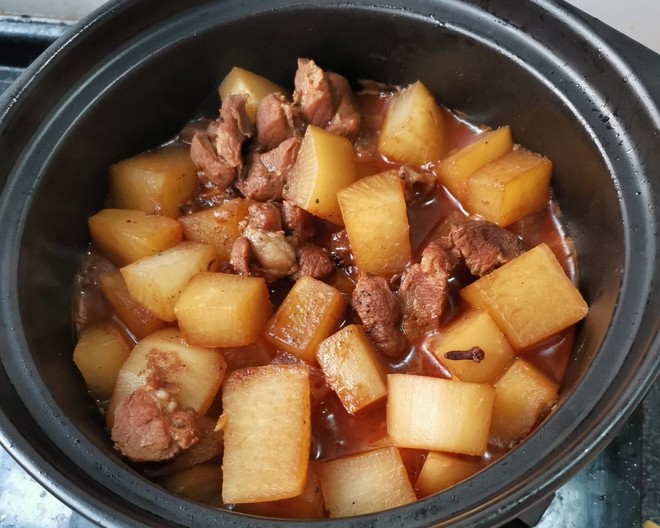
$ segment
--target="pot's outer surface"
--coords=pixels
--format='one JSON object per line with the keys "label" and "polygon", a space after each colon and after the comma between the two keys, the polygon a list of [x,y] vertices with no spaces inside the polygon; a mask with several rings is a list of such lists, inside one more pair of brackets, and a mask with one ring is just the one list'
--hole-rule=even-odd
{"label": "pot's outer surface", "polygon": [[[492,126],[511,124],[515,140],[548,156],[556,165],[552,183],[579,256],[582,290],[592,309],[578,331],[576,350],[556,408],[531,438],[477,476],[443,493],[408,506],[370,516],[319,522],[315,526],[358,527],[491,526],[503,523],[560,485],[605,446],[657,377],[659,366],[657,289],[660,119],[656,102],[632,67],[573,9],[544,0],[529,1],[523,9],[518,1],[443,0],[326,2],[321,6],[301,1],[270,0],[265,2],[182,0],[176,2],[123,1],[101,9],[72,30],[32,66],[2,100],[0,116],[0,181],[5,187],[0,204],[0,362],[0,425],[2,442],[33,475],[67,503],[98,524],[110,526],[275,526],[277,521],[221,512],[180,500],[153,485],[116,456],[99,417],[70,358],[74,343],[69,315],[72,279],[88,238],[85,219],[101,207],[107,188],[107,167],[115,161],[155,146],[175,134],[190,117],[217,109],[217,102],[198,104],[215,96],[217,85],[232,65],[239,65],[290,86],[297,56],[313,57],[323,67],[349,76],[403,84],[421,78],[442,102]],[[649,55],[636,66],[652,63],[658,57]]]}

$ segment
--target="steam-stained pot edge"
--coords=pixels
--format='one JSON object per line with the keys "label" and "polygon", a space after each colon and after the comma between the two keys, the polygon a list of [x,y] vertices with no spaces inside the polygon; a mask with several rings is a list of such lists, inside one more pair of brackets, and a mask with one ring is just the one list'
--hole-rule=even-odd
{"label": "steam-stained pot edge", "polygon": [[[3,388],[4,401],[2,419],[5,445],[18,444],[17,456],[53,491],[89,518],[106,525],[156,525],[186,524],[194,514],[196,525],[211,525],[216,512],[179,501],[148,483],[114,456],[90,405],[80,406],[84,387],[68,361],[73,342],[68,322],[69,281],[87,237],[83,221],[101,204],[107,182],[88,179],[87,173],[102,174],[108,164],[168,138],[197,111],[197,103],[212,93],[229,66],[239,62],[268,76],[286,56],[311,55],[330,69],[403,83],[417,76],[428,81],[438,99],[494,126],[511,120],[516,138],[552,157],[556,164],[555,190],[580,255],[582,283],[593,313],[583,326],[573,376],[566,382],[563,402],[536,434],[499,464],[442,495],[378,516],[381,526],[484,526],[505,521],[570,476],[605,444],[657,376],[657,301],[651,288],[657,277],[657,166],[648,132],[659,125],[656,111],[633,74],[623,81],[627,68],[614,52],[596,55],[601,39],[563,8],[544,2],[532,3],[523,14],[511,1],[476,19],[477,4],[416,2],[394,17],[389,8],[364,5],[285,8],[282,1],[256,7],[189,2],[182,17],[165,12],[183,5],[155,8],[156,2],[123,3],[102,10],[77,27],[31,69],[6,99],[0,123],[0,149],[13,154],[0,160],[1,179],[8,179],[0,207],[3,232],[0,292],[3,322],[2,375],[12,381]],[[246,33],[257,34],[265,54],[254,56],[235,51],[220,55],[214,51]],[[273,37],[268,31],[245,31],[252,24],[264,28],[286,20],[284,27],[313,27],[317,30]],[[274,522],[224,514],[240,526],[267,526]],[[339,526],[372,525],[373,517],[318,523]],[[439,61],[449,61],[448,71],[460,71],[461,85],[436,67]],[[416,43],[394,46],[380,38],[383,33]],[[354,36],[347,43],[332,40],[339,30]],[[556,41],[540,46],[535,39],[551,33]],[[187,59],[186,71],[164,67]],[[563,60],[571,55],[571,71],[562,71]],[[495,74],[500,66],[507,67],[507,78]],[[157,18],[163,31],[149,32]],[[275,38],[286,39],[286,46],[275,46]],[[363,46],[367,53],[356,53],[352,46]],[[357,8],[369,13],[353,19]],[[581,178],[572,177],[579,162]],[[311,34],[322,44],[309,44]],[[502,471],[511,479],[502,485]],[[264,14],[240,18],[257,10]],[[575,39],[586,43],[575,50]]]}

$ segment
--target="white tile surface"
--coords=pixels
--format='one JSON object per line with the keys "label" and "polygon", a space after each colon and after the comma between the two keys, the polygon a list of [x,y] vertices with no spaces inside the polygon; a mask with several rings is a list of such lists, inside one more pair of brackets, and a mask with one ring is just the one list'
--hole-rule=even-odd
{"label": "white tile surface", "polygon": [[0,12],[14,13],[74,20],[81,18],[103,4],[106,0],[0,0]]}

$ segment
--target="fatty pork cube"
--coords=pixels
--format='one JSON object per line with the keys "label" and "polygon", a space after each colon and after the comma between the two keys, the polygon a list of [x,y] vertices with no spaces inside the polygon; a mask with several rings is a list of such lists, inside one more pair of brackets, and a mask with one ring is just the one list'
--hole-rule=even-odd
{"label": "fatty pork cube", "polygon": [[414,487],[418,489],[421,497],[425,497],[441,491],[450,487],[468,478],[481,469],[479,465],[458,456],[439,452],[432,451],[428,453]]}
{"label": "fatty pork cube", "polygon": [[176,320],[174,306],[179,296],[192,277],[201,271],[207,271],[216,258],[214,248],[209,245],[192,242],[182,242],[181,244],[153,256],[144,258],[120,269],[130,294],[143,306],[162,320],[172,322]]}
{"label": "fatty pork cube", "polygon": [[252,344],[260,337],[273,312],[265,279],[261,277],[249,277],[223,273],[201,272],[194,276],[180,294],[174,306],[174,311],[182,334],[186,342],[194,346],[219,347],[234,347]]}
{"label": "fatty pork cube", "polygon": [[114,164],[110,169],[110,201],[113,207],[124,209],[134,209],[141,210],[148,214],[157,214],[175,219],[180,215],[179,206],[192,196],[198,185],[197,170],[190,157],[189,145],[171,144],[152,150]]}
{"label": "fatty pork cube", "polygon": [[580,293],[567,276],[551,250],[543,243],[530,250],[464,288],[460,292],[461,297],[474,307],[486,310],[506,336],[510,344],[517,350],[526,348],[576,323],[587,315],[588,307]]}
{"label": "fatty pork cube", "polygon": [[[441,364],[448,369],[452,377],[461,381],[476,383],[494,383],[506,370],[513,363],[514,357],[513,350],[504,335],[486,311],[472,309],[460,315],[448,325],[443,328],[441,332],[432,342],[431,349]],[[483,359],[478,362],[468,359],[450,359],[445,357],[446,353],[456,351],[468,351],[474,347],[479,347],[484,353]]]}
{"label": "fatty pork cube", "polygon": [[291,170],[283,191],[284,198],[312,214],[337,225],[343,225],[343,220],[337,199],[337,191],[355,182],[357,174],[354,160],[355,156],[352,144],[347,138],[333,134],[323,129],[310,125],[307,129],[295,162]]}
{"label": "fatty pork cube", "polygon": [[279,500],[297,496],[302,493],[306,482],[311,435],[311,422],[309,368],[303,365],[268,365],[235,371],[229,375],[224,386],[222,396],[223,411],[225,415],[222,498],[225,503],[248,503]]}
{"label": "fatty pork cube", "polygon": [[409,374],[389,374],[388,379],[387,422],[387,430],[394,444],[400,447],[416,448],[478,456],[482,456],[487,448],[495,391],[492,386]]}
{"label": "fatty pork cube", "polygon": [[364,178],[338,192],[337,196],[349,241],[356,265],[361,272],[387,276],[402,272],[411,257],[410,230],[407,214],[403,185],[395,169]]}
{"label": "fatty pork cube", "polygon": [[283,88],[266,78],[239,67],[233,67],[220,84],[219,89],[219,96],[222,101],[232,95],[244,94],[247,95],[246,111],[251,120],[255,122],[257,108],[259,103],[263,98],[271,93],[276,92],[287,94]]}
{"label": "fatty pork cube", "polygon": [[263,366],[269,363],[275,357],[277,350],[261,335],[254,343],[244,346],[237,347],[223,348],[223,355],[227,364],[227,372],[249,367]]}
{"label": "fatty pork cube", "polygon": [[181,227],[176,221],[168,217],[155,215],[148,215],[141,211],[124,209],[104,209],[89,218],[88,223],[92,240],[115,265],[123,266],[177,245],[183,238]]}
{"label": "fatty pork cube", "polygon": [[399,450],[395,447],[385,447],[360,454],[348,456],[320,464],[319,470],[322,492],[331,518],[360,515],[385,510],[414,502],[416,497],[400,455]]}
{"label": "fatty pork cube", "polygon": [[355,325],[349,325],[330,336],[320,343],[316,352],[316,357],[329,385],[336,393],[345,408],[351,415],[386,396],[387,390],[385,372],[378,359],[378,355],[362,327]]}
{"label": "fatty pork cube", "polygon": [[472,174],[482,167],[506,154],[512,150],[513,145],[510,128],[507,126],[494,130],[480,133],[469,143],[438,163],[433,170],[440,182],[465,206],[467,202],[467,192],[468,180]]}
{"label": "fatty pork cube", "polygon": [[155,332],[137,343],[118,373],[117,380],[107,414],[108,425],[111,429],[114,422],[114,409],[137,389],[144,385],[150,375],[157,369],[159,374],[164,374],[166,382],[178,385],[180,391],[175,395],[181,409],[191,408],[202,415],[206,413],[214,399],[226,372],[226,364],[219,350],[209,348],[193,347],[184,342],[178,329],[174,328],[166,328]]}
{"label": "fatty pork cube", "polygon": [[249,203],[246,199],[238,198],[225,202],[218,206],[179,217],[178,221],[182,228],[186,240],[212,245],[216,251],[217,257],[220,262],[229,262],[233,244],[241,234],[240,223],[246,217]]}
{"label": "fatty pork cube", "polygon": [[325,506],[318,473],[318,462],[310,461],[308,465],[307,479],[302,493],[298,496],[282,500],[240,505],[236,510],[241,512],[264,517],[279,518],[308,519],[320,519],[326,517]]}
{"label": "fatty pork cube", "polygon": [[129,356],[130,350],[125,338],[117,325],[111,321],[106,321],[84,328],[81,332],[76,346],[73,353],[73,360],[83,377],[92,396],[98,400],[106,400],[111,397],[120,368]]}
{"label": "fatty pork cube", "polygon": [[558,386],[536,368],[523,359],[517,359],[495,385],[495,399],[490,436],[493,443],[500,446],[509,448],[524,439],[556,403]]}
{"label": "fatty pork cube", "polygon": [[163,327],[165,323],[135,300],[129,292],[126,283],[118,269],[100,273],[98,281],[100,289],[104,296],[111,306],[115,313],[137,340],[142,339],[157,330]]}
{"label": "fatty pork cube", "polygon": [[477,214],[501,227],[505,227],[515,222],[524,216],[537,212],[547,204],[550,198],[550,181],[552,170],[552,162],[543,156],[521,149],[517,149],[488,164],[476,172],[469,178],[467,186],[467,202],[466,207],[472,214]]}
{"label": "fatty pork cube", "polygon": [[321,341],[329,336],[336,330],[343,318],[348,302],[346,298],[336,289],[321,281],[308,276],[302,276],[296,282],[266,327],[265,336],[275,347],[290,353],[310,364],[316,364],[315,350]]}
{"label": "fatty pork cube", "polygon": [[445,128],[443,112],[436,103],[433,96],[421,81],[417,81],[392,97],[385,115],[379,138],[378,146],[379,152],[389,159],[402,163],[420,166],[430,162],[436,162],[444,156],[446,147]]}

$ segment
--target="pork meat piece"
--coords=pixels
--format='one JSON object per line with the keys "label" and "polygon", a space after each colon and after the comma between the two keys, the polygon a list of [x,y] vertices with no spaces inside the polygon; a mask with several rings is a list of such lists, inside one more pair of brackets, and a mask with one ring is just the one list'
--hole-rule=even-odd
{"label": "pork meat piece", "polygon": [[495,224],[477,217],[469,217],[451,225],[450,236],[452,242],[462,255],[468,268],[473,275],[482,276],[487,274],[525,252],[525,248],[520,238],[508,230],[501,228]]}
{"label": "pork meat piece", "polygon": [[342,229],[332,234],[329,246],[331,256],[337,265],[341,267],[348,267],[353,265],[353,256],[346,229]]}
{"label": "pork meat piece", "polygon": [[305,275],[317,279],[321,280],[329,276],[335,269],[334,265],[328,253],[324,248],[311,244],[305,244],[297,248],[296,253],[298,264],[298,271],[291,277],[295,280]]}
{"label": "pork meat piece", "polygon": [[335,112],[331,83],[323,70],[312,60],[300,58],[298,62],[298,68],[295,75],[293,101],[300,109],[301,114],[307,123],[322,128],[326,127]]}
{"label": "pork meat piece", "polygon": [[196,132],[191,141],[191,158],[201,173],[201,178],[203,183],[209,182],[223,189],[231,185],[243,166],[242,153],[242,143],[254,134],[254,126],[248,115],[245,108],[247,97],[241,94],[227,97],[222,103],[219,120],[210,124],[205,132]]}
{"label": "pork meat piece", "polygon": [[277,91],[268,95],[261,100],[257,108],[256,117],[257,142],[264,151],[269,151],[277,147],[286,140],[300,134],[299,130],[301,126],[298,110],[292,103],[288,102],[284,96]]}
{"label": "pork meat piece", "polygon": [[192,409],[180,410],[171,384],[157,383],[150,380],[143,386],[138,388],[116,408],[114,422],[111,434],[115,449],[131,460],[138,462],[156,462],[170,459],[195,444],[206,431],[203,419]]}
{"label": "pork meat piece", "polygon": [[283,200],[281,209],[282,217],[285,233],[297,244],[312,239],[316,232],[314,219],[313,215],[287,200]]}
{"label": "pork meat piece", "polygon": [[361,117],[355,96],[347,79],[339,74],[328,72],[327,76],[330,82],[333,99],[334,109],[334,114],[327,125],[326,130],[332,133],[349,138],[356,138],[360,129],[361,121]]}
{"label": "pork meat piece", "polygon": [[402,325],[403,331],[409,340],[416,341],[423,337],[426,333],[438,330],[441,318],[447,302],[449,277],[460,261],[460,255],[447,238],[441,235],[426,246],[422,253],[420,263],[411,265],[402,278],[398,294],[402,306],[403,320]]}
{"label": "pork meat piece", "polygon": [[358,280],[352,295],[352,305],[354,310],[359,317],[375,348],[382,354],[388,357],[397,357],[403,352],[406,346],[406,340],[399,327],[401,319],[401,307],[399,301],[390,289],[386,280],[382,277],[371,275],[363,275]]}
{"label": "pork meat piece", "polygon": [[252,273],[265,278],[270,281],[275,280],[294,274],[298,268],[295,248],[285,236],[283,231],[268,231],[263,229],[255,228],[248,224],[242,235],[249,241],[255,264],[250,267]]}
{"label": "pork meat piece", "polygon": [[248,276],[252,275],[250,265],[253,257],[252,248],[250,242],[247,238],[241,236],[237,238],[232,247],[230,255],[230,263],[234,271],[239,275]]}
{"label": "pork meat piece", "polygon": [[262,201],[273,200],[280,200],[282,196],[282,191],[288,174],[296,159],[301,141],[299,137],[292,137],[282,142],[275,148],[265,153],[254,152],[251,156],[245,176],[239,179],[237,187],[246,198]]}
{"label": "pork meat piece", "polygon": [[272,202],[267,202],[265,203],[253,203],[248,207],[247,222],[252,228],[270,231],[282,231],[282,221],[280,209],[276,203]]}
{"label": "pork meat piece", "polygon": [[307,123],[326,129],[333,133],[351,138],[356,136],[360,128],[361,117],[355,96],[346,78],[338,74],[324,71],[311,60],[307,59],[298,59],[298,68],[294,81],[295,88],[293,96],[294,104],[300,108],[301,115]]}

